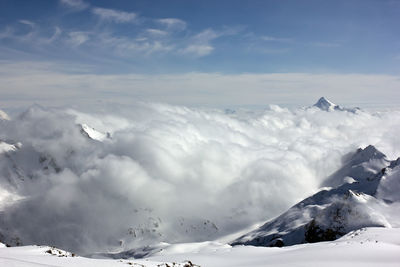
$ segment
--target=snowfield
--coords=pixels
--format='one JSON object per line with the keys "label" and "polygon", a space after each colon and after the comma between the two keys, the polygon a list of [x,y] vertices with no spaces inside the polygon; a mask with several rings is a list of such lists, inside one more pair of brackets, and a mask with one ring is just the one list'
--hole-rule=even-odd
{"label": "snowfield", "polygon": [[364,228],[350,233],[336,241],[298,245],[281,248],[273,248],[246,246],[239,246],[233,247],[216,243],[207,243],[176,244],[167,247],[156,255],[144,260],[133,260],[91,259],[72,255],[71,253],[48,247],[29,246],[25,247],[0,248],[0,266],[30,267],[35,266],[78,266],[87,267],[94,266],[98,267],[105,266],[128,266],[165,267],[169,266],[182,267],[198,266],[207,267],[237,267],[290,266],[319,266],[366,267],[370,266],[397,267],[400,262],[400,228]]}

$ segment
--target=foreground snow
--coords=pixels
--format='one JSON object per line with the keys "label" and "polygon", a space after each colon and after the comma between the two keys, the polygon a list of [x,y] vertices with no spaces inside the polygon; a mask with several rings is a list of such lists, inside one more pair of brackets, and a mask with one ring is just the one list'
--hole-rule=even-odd
{"label": "foreground snow", "polygon": [[247,266],[251,267],[264,266],[356,266],[399,266],[400,258],[400,228],[366,228],[352,232],[336,241],[297,245],[289,247],[279,248],[256,247],[250,246],[238,246],[234,247],[213,242],[178,244],[168,246],[156,255],[144,260],[128,260],[92,259],[74,256],[67,252],[47,247],[31,246],[7,248],[0,248],[0,266],[133,266],[183,266],[187,267],[192,266],[222,267]]}
{"label": "foreground snow", "polygon": [[[243,246],[214,248],[214,252],[207,247],[196,251],[189,252],[185,250],[185,246],[174,245],[159,254],[159,256],[151,257],[150,260],[156,260],[179,261],[185,259],[189,259],[201,266],[213,267],[236,266],[326,266],[391,266],[399,266],[400,260],[400,229],[396,228],[365,228],[350,233],[342,238],[335,241],[310,244],[304,244],[281,248],[269,248],[263,247]],[[185,251],[179,254],[179,250]]]}

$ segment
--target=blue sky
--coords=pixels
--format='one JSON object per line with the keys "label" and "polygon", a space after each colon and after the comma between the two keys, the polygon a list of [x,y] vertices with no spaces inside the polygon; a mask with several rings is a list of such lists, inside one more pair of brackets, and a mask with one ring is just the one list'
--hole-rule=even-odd
{"label": "blue sky", "polygon": [[[143,75],[139,78],[148,80],[146,93],[137,94],[135,87],[126,82],[124,86],[107,94],[116,95],[126,93],[145,100],[158,101],[165,99],[150,86],[155,75],[179,75],[196,74],[225,75],[226,79],[242,77],[246,74],[262,75],[285,74],[330,75],[339,75],[338,85],[343,86],[343,78],[356,74],[363,80],[367,77],[391,78],[395,82],[400,71],[400,1],[386,0],[366,0],[326,1],[314,0],[238,1],[234,0],[222,1],[184,1],[116,0],[110,1],[58,0],[25,1],[19,0],[0,0],[0,60],[3,71],[2,79],[7,79],[9,84],[24,87],[21,80],[10,82],[10,76],[22,75],[32,77],[41,71],[38,80],[48,75],[55,88],[69,88],[72,75],[95,75],[99,79],[112,76],[130,80],[129,75]],[[267,88],[261,93],[266,97],[262,101],[270,99],[279,103],[300,102],[296,100],[297,95],[292,89],[264,84]],[[11,92],[9,88],[0,88],[4,99],[30,98],[35,83],[27,80],[26,93],[19,87]],[[191,85],[171,84],[171,88],[189,88],[184,92],[189,96],[193,92],[201,92],[201,81],[190,77],[193,81]],[[195,103],[199,96],[192,95],[187,104],[219,105],[217,100],[211,103],[204,99]],[[258,104],[255,95],[242,103],[238,100],[233,100],[234,104]],[[94,88],[89,78],[86,86],[93,89],[92,94],[100,96],[104,91]],[[356,99],[339,97],[340,101],[357,103]],[[287,90],[279,96],[271,97],[275,91]],[[362,102],[372,101],[375,96],[369,95]],[[385,93],[394,94],[397,82],[390,91]],[[337,88],[326,92],[335,95]],[[300,91],[310,87],[303,84]],[[69,93],[58,89],[58,94]],[[316,91],[306,97],[315,97]],[[170,101],[165,102],[187,103],[183,101]],[[361,87],[354,92],[359,95]],[[38,96],[34,101],[44,100]],[[56,93],[49,98],[58,97]],[[288,79],[283,82],[297,81]],[[397,94],[392,96],[398,101]],[[224,83],[217,86],[228,86]]]}

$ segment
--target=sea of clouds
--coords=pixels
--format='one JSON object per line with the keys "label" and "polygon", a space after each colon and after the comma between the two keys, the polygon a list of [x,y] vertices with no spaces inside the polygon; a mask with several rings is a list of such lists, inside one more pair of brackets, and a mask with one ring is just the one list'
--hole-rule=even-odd
{"label": "sea of clouds", "polygon": [[[32,107],[9,120],[0,121],[0,140],[10,144],[21,143],[18,150],[0,153],[0,182],[1,190],[0,239],[13,243],[53,245],[83,254],[99,251],[119,251],[160,242],[183,242],[215,239],[277,216],[292,205],[318,190],[326,177],[340,167],[342,156],[358,148],[372,144],[392,159],[400,156],[400,111],[373,112],[359,111],[355,113],[344,111],[327,112],[314,108],[288,109],[273,105],[261,112],[240,110],[236,112],[149,103],[137,103],[127,107],[115,107],[95,112],[83,112],[75,109]],[[110,138],[99,141],[90,139],[82,130],[81,124],[86,124],[103,133],[109,133]]]}

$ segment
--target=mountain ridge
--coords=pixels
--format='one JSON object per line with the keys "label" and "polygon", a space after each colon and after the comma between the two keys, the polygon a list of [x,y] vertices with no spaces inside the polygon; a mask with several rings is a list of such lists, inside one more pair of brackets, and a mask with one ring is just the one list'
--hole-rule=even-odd
{"label": "mountain ridge", "polygon": [[[400,160],[390,161],[372,145],[355,152],[350,159],[351,167],[346,164],[335,173],[342,176],[342,183],[335,188],[322,190],[311,196],[301,201],[279,216],[267,222],[260,227],[232,241],[231,245],[278,246],[283,246],[334,240],[353,230],[365,227],[392,227],[385,216],[384,207],[386,202],[384,195],[377,197],[377,192],[382,180],[394,170],[397,172],[400,168]],[[400,181],[400,174],[394,178]],[[345,180],[346,176],[352,178]],[[377,164],[377,157],[380,161]]]}

